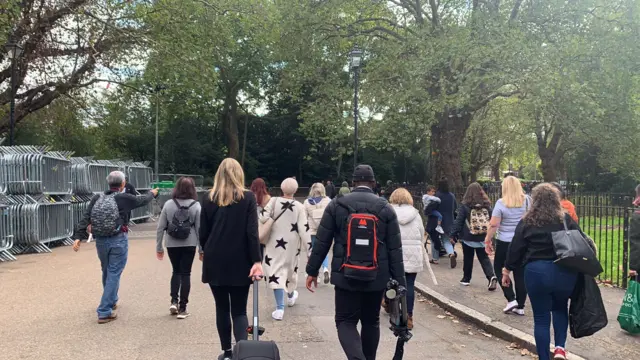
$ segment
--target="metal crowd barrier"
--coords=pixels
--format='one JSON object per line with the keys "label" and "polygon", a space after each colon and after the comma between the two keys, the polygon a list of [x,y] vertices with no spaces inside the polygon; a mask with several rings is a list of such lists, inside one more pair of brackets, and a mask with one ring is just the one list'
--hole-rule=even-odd
{"label": "metal crowd barrier", "polygon": [[125,173],[128,179],[128,182],[132,184],[137,190],[151,190],[151,185],[153,176],[153,172],[151,168],[144,164],[139,162],[130,163],[125,165]]}
{"label": "metal crowd barrier", "polygon": [[85,212],[88,207],[93,195],[85,195],[79,194],[81,195],[74,195],[71,200],[72,223],[74,227],[82,218]]}
{"label": "metal crowd barrier", "polygon": [[13,194],[34,194],[45,193],[55,195],[59,195],[70,194],[72,181],[71,176],[71,164],[68,158],[71,153],[65,152],[45,152],[46,148],[40,148],[32,146],[18,146],[16,147],[3,147],[1,151],[4,155],[3,168],[5,172],[4,178],[6,189],[6,193]]}
{"label": "metal crowd barrier", "polygon": [[[146,220],[152,217],[153,213],[153,201],[146,206],[142,207],[132,210],[131,217],[130,221],[134,222],[137,221]],[[146,195],[151,190],[142,190],[144,191],[139,191],[140,195]]]}
{"label": "metal crowd barrier", "polygon": [[71,237],[73,233],[73,220],[70,203],[61,198],[46,196],[14,195],[8,197],[9,207],[9,217],[14,237],[13,247],[8,251],[15,255],[32,251],[39,253],[51,252],[48,244],[55,241],[61,241],[66,245],[72,245]]}
{"label": "metal crowd barrier", "polygon": [[0,261],[13,261],[17,259],[8,251],[13,248],[13,233],[10,221],[9,210],[9,205],[0,204]]}

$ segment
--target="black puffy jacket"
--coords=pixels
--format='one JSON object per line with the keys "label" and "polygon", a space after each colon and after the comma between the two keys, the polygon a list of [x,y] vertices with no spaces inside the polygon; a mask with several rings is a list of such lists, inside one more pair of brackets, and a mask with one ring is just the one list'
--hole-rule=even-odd
{"label": "black puffy jacket", "polygon": [[341,270],[346,253],[346,224],[349,214],[348,210],[341,206],[334,200],[326,208],[317,232],[317,240],[313,247],[306,269],[306,273],[311,276],[317,276],[321,265],[328,253],[334,241],[331,269],[331,283],[339,288],[351,291],[380,291],[386,288],[387,282],[392,278],[406,287],[406,280],[404,274],[402,247],[400,230],[395,211],[385,200],[375,195],[371,189],[363,187],[357,187],[353,192],[342,197],[342,201],[357,211],[372,213],[384,203],[381,211],[375,215],[379,218],[378,229],[378,239],[380,243],[378,250],[378,263],[379,267],[377,277],[374,281],[368,282],[355,281],[346,279]]}

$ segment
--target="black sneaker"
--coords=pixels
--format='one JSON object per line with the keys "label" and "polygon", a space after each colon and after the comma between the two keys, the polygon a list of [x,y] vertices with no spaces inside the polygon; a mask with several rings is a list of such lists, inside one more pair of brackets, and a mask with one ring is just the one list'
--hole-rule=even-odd
{"label": "black sneaker", "polygon": [[460,284],[464,286],[469,286],[470,284],[470,279],[469,279],[464,278],[460,280]]}
{"label": "black sneaker", "polygon": [[218,360],[232,360],[232,355],[228,355],[225,353],[222,354],[218,356]]}
{"label": "black sneaker", "polygon": [[489,280],[488,289],[490,291],[495,291],[497,287],[497,283],[498,281],[496,276],[494,276]]}

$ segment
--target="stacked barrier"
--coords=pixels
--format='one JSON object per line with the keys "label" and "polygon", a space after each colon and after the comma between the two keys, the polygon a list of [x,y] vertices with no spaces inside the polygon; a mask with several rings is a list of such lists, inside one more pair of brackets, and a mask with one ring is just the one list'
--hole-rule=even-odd
{"label": "stacked barrier", "polygon": [[[70,152],[53,152],[45,147],[28,146],[0,147],[0,261],[16,260],[15,255],[30,252],[51,252],[50,244],[57,243],[68,245],[72,244],[74,226],[82,217],[94,195],[107,190],[106,177],[111,171],[121,170],[142,195],[151,191],[152,170],[144,163],[72,158]],[[143,220],[152,217],[152,204],[146,207],[134,210],[132,220]]]}
{"label": "stacked barrier", "polygon": [[[7,219],[7,229],[1,231],[10,234],[11,241],[4,240],[2,247],[5,253],[13,255],[34,251],[39,253],[51,251],[48,245],[53,242],[72,243],[71,239],[73,228],[70,199],[72,188],[72,178],[71,163],[69,159],[70,153],[66,152],[50,152],[47,148],[30,146],[0,147],[3,160],[1,165],[4,185],[2,189],[5,193],[2,199],[3,211]],[[14,256],[7,260],[15,260]]]}

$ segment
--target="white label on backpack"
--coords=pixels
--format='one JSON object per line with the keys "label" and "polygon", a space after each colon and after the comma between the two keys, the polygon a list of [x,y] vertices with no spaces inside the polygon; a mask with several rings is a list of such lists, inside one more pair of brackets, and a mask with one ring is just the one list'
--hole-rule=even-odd
{"label": "white label on backpack", "polygon": [[355,239],[355,245],[360,246],[369,246],[369,239]]}

